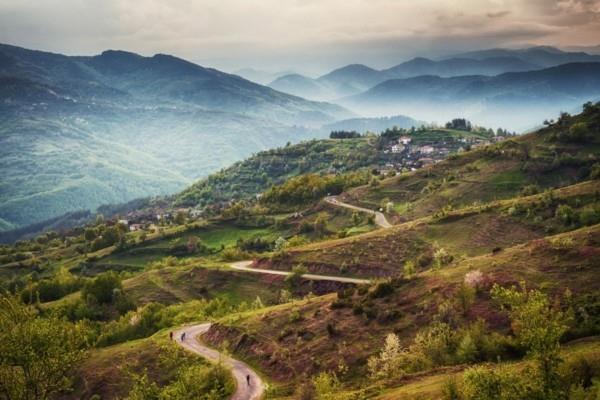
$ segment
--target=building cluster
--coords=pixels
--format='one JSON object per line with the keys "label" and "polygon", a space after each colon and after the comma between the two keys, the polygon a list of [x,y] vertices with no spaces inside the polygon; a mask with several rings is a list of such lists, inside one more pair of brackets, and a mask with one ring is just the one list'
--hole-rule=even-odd
{"label": "building cluster", "polygon": [[495,136],[488,140],[475,137],[464,137],[453,139],[449,139],[434,141],[415,141],[409,136],[400,136],[398,139],[390,141],[383,150],[385,163],[380,166],[379,173],[384,174],[395,173],[415,170],[435,163],[443,160],[453,153],[460,153],[466,150],[485,146],[486,145],[504,140],[506,136]]}

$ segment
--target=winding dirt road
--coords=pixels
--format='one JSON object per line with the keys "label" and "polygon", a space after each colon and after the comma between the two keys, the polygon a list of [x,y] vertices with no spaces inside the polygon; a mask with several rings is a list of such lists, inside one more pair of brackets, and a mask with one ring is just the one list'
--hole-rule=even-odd
{"label": "winding dirt road", "polygon": [[393,226],[386,218],[384,214],[380,212],[357,206],[342,202],[338,200],[336,196],[327,196],[324,200],[328,203],[333,205],[350,209],[370,214],[375,215],[375,224],[381,228],[389,228]]}
{"label": "winding dirt road", "polygon": [[[212,323],[203,323],[198,325],[183,327],[174,332],[174,341],[187,350],[195,353],[213,362],[220,362],[231,371],[236,383],[236,389],[231,399],[234,400],[257,400],[261,398],[264,392],[265,385],[261,379],[249,366],[242,362],[222,354],[216,350],[205,346],[198,341],[197,337],[202,334],[208,331]],[[182,333],[185,333],[185,337],[182,341]],[[250,377],[249,382],[247,377]]]}
{"label": "winding dirt road", "polygon": [[[195,353],[213,362],[220,362],[231,370],[236,383],[236,389],[231,400],[259,400],[263,395],[265,386],[260,377],[245,363],[222,354],[216,350],[205,346],[196,338],[209,330],[211,323],[204,323],[196,325],[184,327],[174,332],[174,341],[187,350]],[[339,201],[335,196],[328,196],[324,200],[333,205],[375,215],[375,224],[381,228],[388,228],[392,226],[387,220],[383,213],[356,206]],[[251,268],[252,261],[238,261],[230,264],[231,269],[253,273],[287,276],[293,272],[285,271]],[[332,281],[337,282],[359,284],[369,284],[371,280],[345,277],[308,274],[303,274],[302,278],[310,280]],[[181,337],[185,332],[185,338]]]}
{"label": "winding dirt road", "polygon": [[[248,272],[275,275],[287,276],[293,273],[289,271],[271,270],[267,269],[251,268],[252,261],[240,261],[229,264],[231,268],[236,270]],[[359,284],[369,284],[371,280],[365,279],[353,278],[334,276],[307,274],[303,274],[302,278],[310,280],[332,281],[337,282]]]}

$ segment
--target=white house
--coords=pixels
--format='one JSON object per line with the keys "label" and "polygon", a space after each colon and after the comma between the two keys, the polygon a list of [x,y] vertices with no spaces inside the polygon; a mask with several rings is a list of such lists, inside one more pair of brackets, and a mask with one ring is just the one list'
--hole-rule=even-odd
{"label": "white house", "polygon": [[433,146],[430,145],[420,146],[419,151],[423,154],[429,154],[433,153],[435,149]]}
{"label": "white house", "polygon": [[400,153],[405,150],[405,146],[401,144],[396,144],[391,147],[391,152],[394,153]]}
{"label": "white house", "polygon": [[410,144],[412,140],[411,137],[407,136],[401,136],[398,140],[398,142],[404,145],[406,145]]}

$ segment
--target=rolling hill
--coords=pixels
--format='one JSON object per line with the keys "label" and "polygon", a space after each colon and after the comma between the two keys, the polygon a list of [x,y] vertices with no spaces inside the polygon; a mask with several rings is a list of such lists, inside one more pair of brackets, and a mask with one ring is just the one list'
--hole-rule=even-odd
{"label": "rolling hill", "polygon": [[362,64],[352,64],[334,70],[316,79],[294,74],[279,77],[268,85],[274,88],[289,93],[316,100],[333,100],[358,94],[388,80],[395,79],[403,79],[429,75],[441,77],[451,77],[473,75],[493,76],[509,72],[520,72],[538,70],[568,63],[583,62],[600,62],[600,56],[579,52],[567,52],[549,47],[534,47],[519,50],[503,49],[492,49],[459,54],[439,60],[434,60],[422,57],[417,57],[386,69],[377,70]]}
{"label": "rolling hill", "polygon": [[194,180],[259,150],[320,135],[315,129],[324,124],[349,117],[353,114],[336,105],[307,101],[214,69],[202,67],[172,56],[159,54],[151,57],[144,57],[133,53],[109,50],[92,57],[72,57],[0,44],[0,117],[0,170],[4,176],[0,198],[0,225],[3,230],[21,227],[79,209],[93,209],[102,204],[124,202],[133,198],[172,193]]}
{"label": "rolling hill", "polygon": [[344,99],[341,103],[356,110],[373,115],[386,115],[403,112],[418,118],[429,120],[445,120],[458,113],[486,126],[497,126],[503,124],[510,129],[519,130],[530,128],[540,121],[555,116],[561,111],[575,110],[581,103],[596,99],[600,94],[600,63],[571,63],[536,71],[512,72],[491,77],[478,75],[444,78],[437,76],[421,76],[413,78],[388,80],[361,94]]}

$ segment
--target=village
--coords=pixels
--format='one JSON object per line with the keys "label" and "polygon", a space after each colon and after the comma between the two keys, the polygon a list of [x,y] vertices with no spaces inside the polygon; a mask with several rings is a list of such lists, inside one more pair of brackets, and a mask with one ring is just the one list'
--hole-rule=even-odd
{"label": "village", "polygon": [[[445,159],[450,155],[482,147],[492,143],[503,141],[510,136],[505,134],[468,135],[449,135],[446,131],[439,129],[440,136],[430,134],[436,130],[427,131],[428,135],[418,135],[419,131],[415,134],[403,134],[395,138],[392,130],[385,132],[381,135],[382,140],[380,145],[384,154],[382,163],[378,167],[379,174],[388,176],[411,171],[437,163]],[[399,131],[406,132],[404,129]]]}

